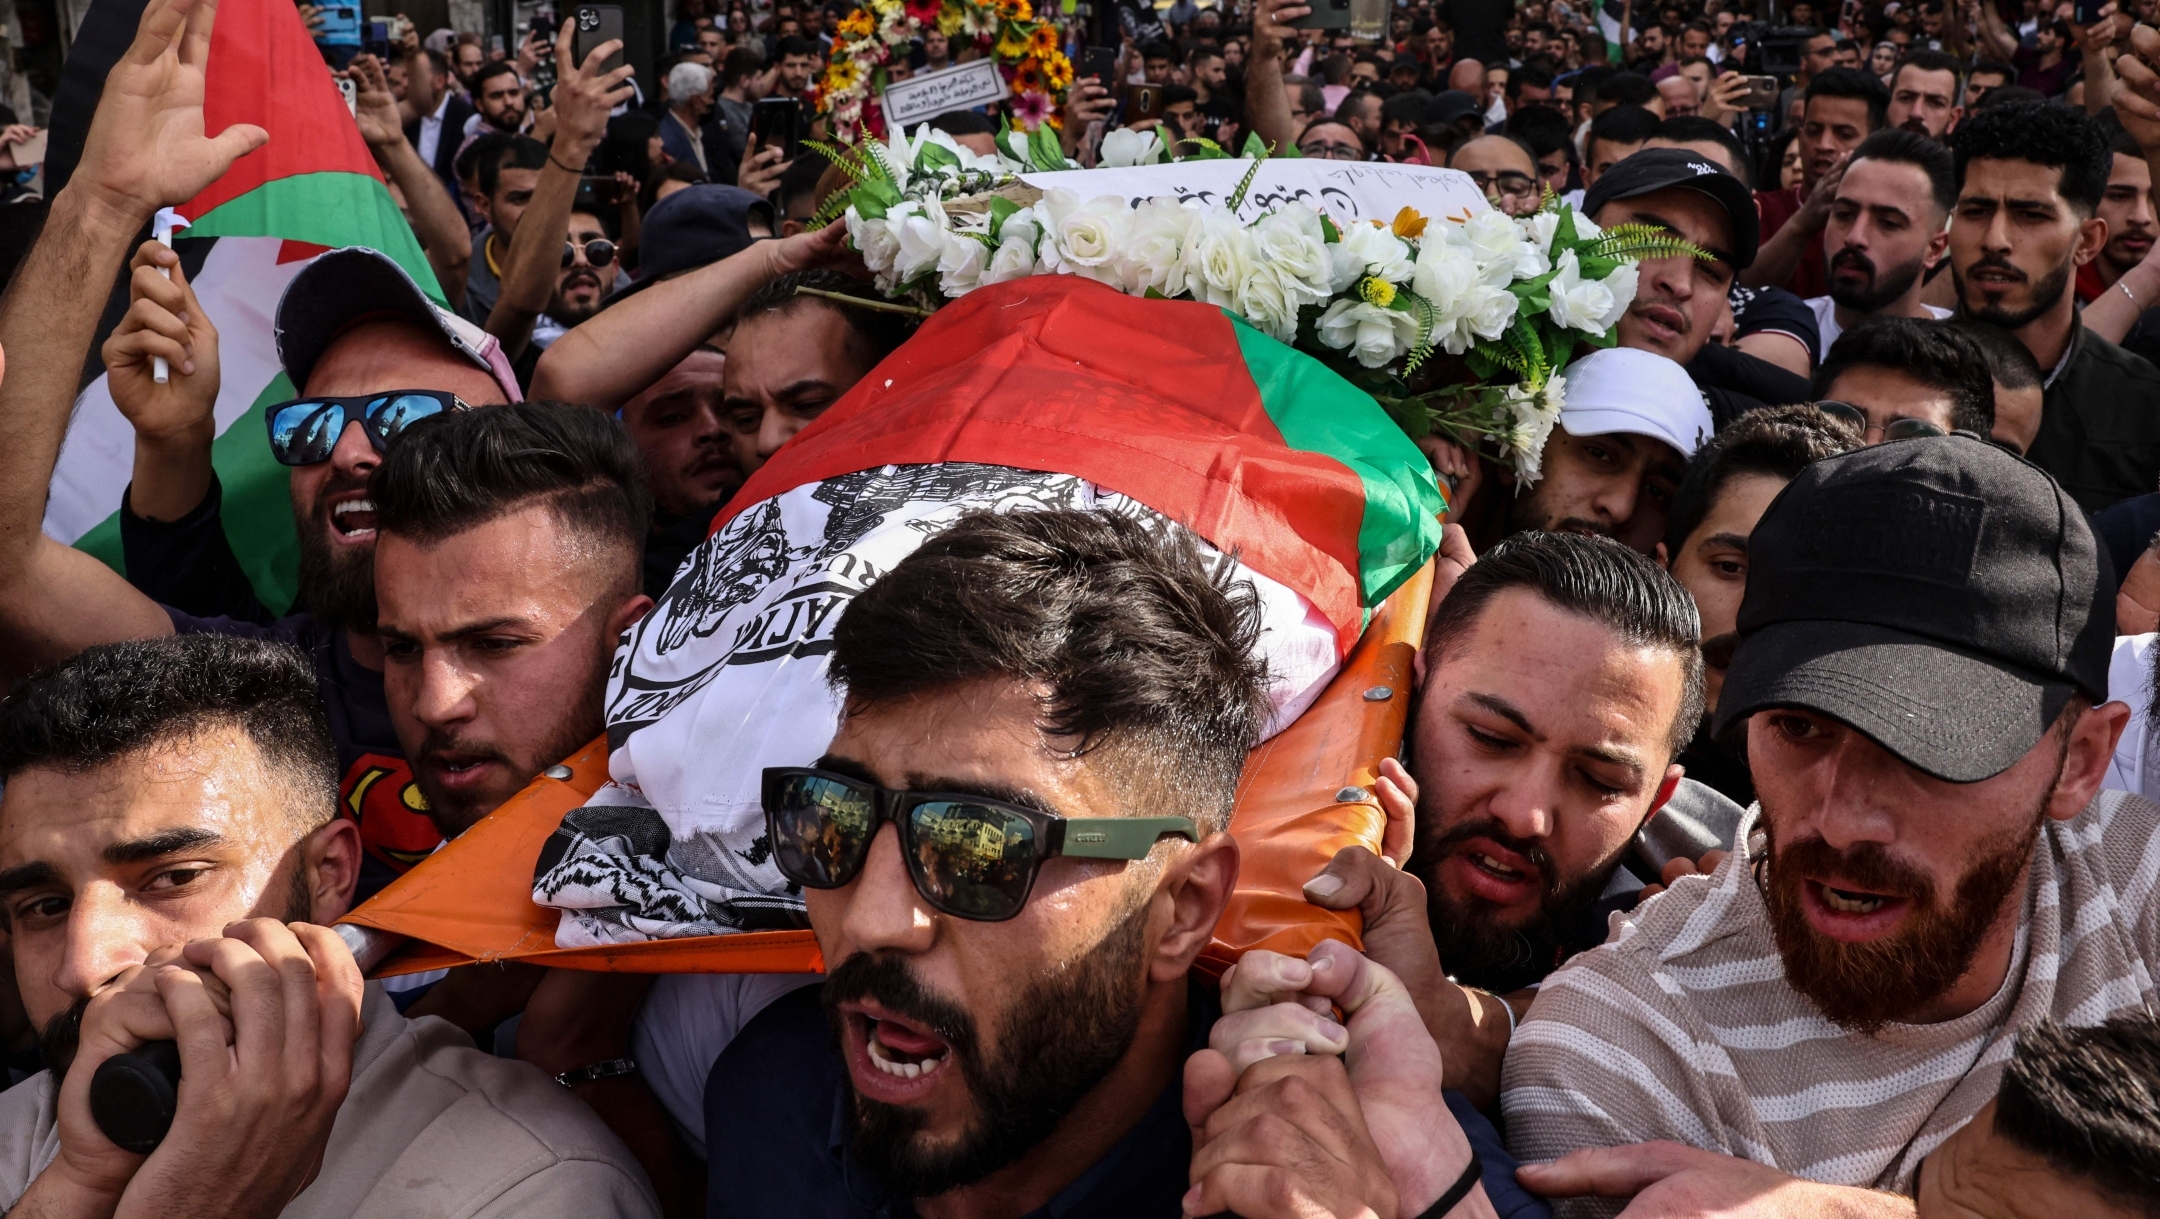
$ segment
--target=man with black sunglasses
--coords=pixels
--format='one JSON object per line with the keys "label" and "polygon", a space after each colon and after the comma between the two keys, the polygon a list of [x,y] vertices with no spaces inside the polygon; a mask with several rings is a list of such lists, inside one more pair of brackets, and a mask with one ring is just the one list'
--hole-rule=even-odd
{"label": "man with black sunglasses", "polygon": [[[845,707],[837,734],[814,767],[767,771],[764,793],[774,860],[803,893],[829,971],[824,984],[782,997],[749,1022],[714,1065],[705,1092],[711,1216],[869,1216],[889,1213],[1094,1216],[1175,1215],[1190,1185],[1193,1144],[1184,1109],[1183,1060],[1205,1045],[1218,1010],[1213,988],[1187,978],[1237,880],[1237,846],[1224,832],[1247,749],[1259,736],[1267,706],[1255,592],[1211,574],[1189,538],[1117,514],[1061,510],[972,515],[930,539],[849,604],[835,632],[831,674]],[[1418,1214],[1448,1186],[1444,1179],[1423,1198],[1402,1197],[1401,1213]]]}

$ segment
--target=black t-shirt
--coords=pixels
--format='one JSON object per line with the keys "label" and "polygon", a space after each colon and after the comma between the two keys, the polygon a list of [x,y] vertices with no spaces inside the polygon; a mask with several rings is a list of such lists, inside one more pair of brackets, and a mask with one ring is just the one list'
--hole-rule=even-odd
{"label": "black t-shirt", "polygon": [[1820,365],[1823,355],[1818,322],[1813,312],[1799,296],[1781,287],[1748,288],[1736,286],[1729,292],[1729,301],[1734,314],[1736,338],[1765,332],[1789,335],[1803,345],[1812,364]]}
{"label": "black t-shirt", "polygon": [[209,633],[271,640],[299,648],[311,661],[339,763],[341,812],[358,822],[366,849],[357,900],[365,900],[433,850],[441,841],[395,735],[387,709],[382,673],[357,662],[344,631],[327,627],[304,612],[276,618],[262,605],[227,542],[220,516],[221,493],[215,481],[203,505],[176,522],[157,522],[138,517],[124,499],[121,523],[123,554],[131,584],[163,604],[178,634]]}
{"label": "black t-shirt", "polygon": [[1717,428],[1722,431],[1744,412],[1770,405],[1812,401],[1812,391],[1807,379],[1737,349],[1708,343],[1684,369],[1704,393]]}

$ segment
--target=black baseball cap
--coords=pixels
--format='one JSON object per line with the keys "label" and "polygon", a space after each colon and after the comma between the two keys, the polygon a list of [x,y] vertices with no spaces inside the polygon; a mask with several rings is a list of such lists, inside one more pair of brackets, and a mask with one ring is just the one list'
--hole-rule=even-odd
{"label": "black baseball cap", "polygon": [[1758,210],[1749,187],[1729,171],[1695,151],[1677,148],[1654,148],[1635,152],[1608,169],[1586,192],[1580,212],[1594,220],[1606,203],[1638,197],[1670,188],[1693,189],[1715,200],[1730,217],[1735,247],[1730,251],[1735,269],[1746,269],[1756,256],[1760,235]]}
{"label": "black baseball cap", "polygon": [[1461,118],[1481,112],[1483,108],[1472,94],[1461,90],[1448,89],[1434,95],[1424,110],[1421,124],[1429,126],[1450,124]]}
{"label": "black baseball cap", "polygon": [[638,281],[629,288],[615,293],[611,299],[619,300],[657,281],[719,261],[746,249],[754,239],[748,227],[754,220],[775,236],[779,231],[772,206],[766,199],[736,186],[704,183],[688,186],[659,201],[645,216],[640,237]]}
{"label": "black baseball cap", "polygon": [[1850,725],[1922,772],[1953,782],[1976,782],[2002,772],[2036,745],[2074,694],[2105,702],[2114,631],[2112,566],[2075,501],[2039,468],[1970,433],[1886,442],[1817,461],[1775,498],[1749,537],[1749,578],[1737,621],[1738,644],[1718,701],[1713,731],[1731,742],[1755,711],[1781,706],[1812,709]]}

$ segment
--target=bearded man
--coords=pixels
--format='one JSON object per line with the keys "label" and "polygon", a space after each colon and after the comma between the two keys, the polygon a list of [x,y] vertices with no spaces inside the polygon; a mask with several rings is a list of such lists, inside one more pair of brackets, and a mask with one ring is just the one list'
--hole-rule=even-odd
{"label": "bearded man", "polygon": [[1684,1197],[1703,1211],[1755,1202],[1749,1214],[1911,1215],[1918,1164],[1991,1100],[2018,1031],[2046,1017],[2085,1024],[2152,1003],[2160,934],[2144,860],[2160,827],[2160,805],[2099,787],[2128,708],[2104,701],[2113,622],[2109,562],[2069,495],[2036,468],[1962,432],[1863,448],[1815,462],[1769,507],[1749,539],[1749,580],[1713,728],[1722,740],[1743,739],[1760,802],[1739,827],[1740,850],[1706,876],[1686,877],[1548,980],[1509,1048],[1502,1082],[1510,1147],[1526,1161],[1524,1184],[1563,1198],[1558,1214],[1608,1214],[1621,1196],[1658,1211]]}
{"label": "bearded man", "polygon": [[1874,315],[1940,320],[1951,311],[1922,302],[1927,277],[1948,253],[1947,219],[1956,197],[1955,168],[1950,151],[1937,141],[1894,127],[1870,135],[1855,151],[1837,187],[1822,239],[1829,276],[1828,294],[1805,301],[1817,319],[1821,349],[1826,357],[1842,332]]}

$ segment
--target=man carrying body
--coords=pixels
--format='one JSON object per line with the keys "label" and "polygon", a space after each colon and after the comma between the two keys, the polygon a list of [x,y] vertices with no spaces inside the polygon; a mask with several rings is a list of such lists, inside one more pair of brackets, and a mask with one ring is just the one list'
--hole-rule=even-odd
{"label": "man carrying body", "polygon": [[[0,904],[9,928],[14,982],[53,1068],[0,1096],[0,1198],[13,1214],[54,1219],[120,1214],[339,1216],[657,1216],[650,1188],[630,1153],[581,1103],[535,1068],[482,1053],[449,1024],[401,1017],[379,983],[364,984],[348,950],[326,926],[348,910],[360,865],[359,833],[338,812],[334,753],[309,664],[291,649],[261,641],[195,636],[101,645],[18,686],[0,710]],[[172,1128],[147,1159],[113,1147],[90,1116],[90,1078],[103,1060],[152,1040],[177,1038],[184,1075]]]}
{"label": "man carrying body", "polygon": [[1928,273],[1947,255],[1949,237],[1945,227],[1956,198],[1955,163],[1948,149],[1934,140],[1902,129],[1887,129],[1870,136],[1853,153],[1835,189],[1822,239],[1829,279],[1828,293],[1806,302],[1817,318],[1822,350],[1826,355],[1841,333],[1864,318],[1874,316],[1941,319],[1951,312],[1921,301]]}
{"label": "man carrying body", "polygon": [[1804,115],[1797,140],[1802,150],[1803,181],[1791,189],[1758,192],[1764,237],[1758,259],[1742,276],[1748,286],[1783,285],[1805,299],[1825,295],[1828,285],[1820,238],[1848,156],[1887,120],[1888,92],[1874,76],[1852,69],[1834,69],[1817,76],[1804,93]]}
{"label": "man carrying body", "polygon": [[1993,106],[1967,120],[1953,137],[1960,191],[1950,230],[1951,260],[1962,316],[2001,327],[2023,343],[2046,374],[2042,422],[2027,455],[2050,474],[2089,512],[2160,486],[2160,371],[2081,325],[2072,287],[2076,267],[2092,260],[2106,243],[2107,225],[2096,215],[2108,181],[2110,153],[2096,122],[2067,106],[2035,104]]}
{"label": "man carrying body", "polygon": [[[2160,808],[2127,793],[2097,793],[2128,709],[2103,701],[2114,625],[2106,561],[2076,504],[2044,474],[1979,438],[1952,435],[1873,446],[1815,462],[1776,499],[1749,537],[1750,574],[1714,726],[1720,738],[1744,743],[1760,802],[1738,831],[1764,837],[1702,878],[1684,878],[1598,947],[1549,977],[1507,1054],[1502,1097],[1512,1148],[1527,1161],[1575,1153],[1522,1174],[1535,1191],[1719,1207],[1750,1197],[1764,1214],[1911,1215],[1910,1201],[1868,1189],[1910,1191],[1917,1163],[1987,1103],[2016,1029],[2046,1015],[2090,1021],[2152,1003],[2160,920],[2137,871],[2160,824]],[[1611,1213],[1614,1202],[1563,1203],[1562,1214]],[[1619,1147],[1659,1139],[1689,1146]]]}

